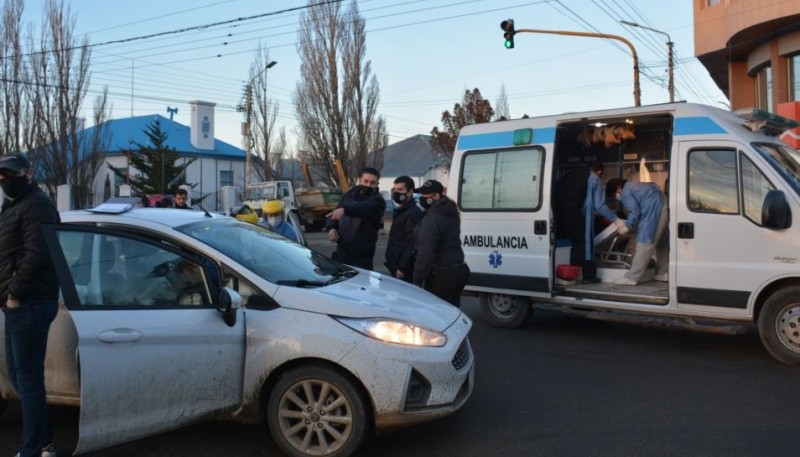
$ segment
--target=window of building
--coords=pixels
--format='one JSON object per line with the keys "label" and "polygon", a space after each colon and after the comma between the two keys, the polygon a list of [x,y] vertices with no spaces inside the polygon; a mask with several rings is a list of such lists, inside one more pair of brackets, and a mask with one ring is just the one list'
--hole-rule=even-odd
{"label": "window of building", "polygon": [[739,214],[738,185],[736,159],[736,150],[694,150],[690,152],[689,159],[688,206],[691,211],[700,213]]}
{"label": "window of building", "polygon": [[520,150],[510,150],[486,153],[482,152],[465,155],[462,172],[461,205],[463,210],[513,210],[532,211],[538,209],[541,203],[541,181],[544,151],[539,148]]}
{"label": "window of building", "polygon": [[756,104],[758,108],[773,112],[772,93],[772,72],[770,66],[766,66],[757,72],[755,76],[756,78]]}
{"label": "window of building", "polygon": [[796,55],[789,58],[788,66],[789,70],[789,101],[800,101],[800,55]]}
{"label": "window of building", "polygon": [[706,7],[709,7],[717,5],[720,3],[720,0],[706,0]]}
{"label": "window of building", "polygon": [[233,171],[227,170],[221,170],[220,173],[220,186],[233,186]]}

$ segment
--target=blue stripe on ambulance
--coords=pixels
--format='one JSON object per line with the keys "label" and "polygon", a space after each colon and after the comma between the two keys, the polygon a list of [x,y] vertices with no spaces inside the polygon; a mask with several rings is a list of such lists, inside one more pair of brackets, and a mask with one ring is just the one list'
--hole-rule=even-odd
{"label": "blue stripe on ambulance", "polygon": [[727,134],[728,132],[713,120],[711,118],[703,116],[696,117],[687,117],[675,118],[674,123],[674,136],[685,135],[718,134]]}
{"label": "blue stripe on ambulance", "polygon": [[[459,136],[457,147],[458,150],[480,149],[502,147],[509,147],[514,145],[514,130],[507,131],[466,135]],[[542,144],[553,143],[555,138],[555,127],[543,128],[533,129],[533,137],[532,144]]]}

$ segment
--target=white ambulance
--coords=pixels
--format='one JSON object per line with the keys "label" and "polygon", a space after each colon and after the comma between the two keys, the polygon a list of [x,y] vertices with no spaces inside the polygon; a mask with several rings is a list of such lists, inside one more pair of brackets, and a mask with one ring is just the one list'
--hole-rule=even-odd
{"label": "white ambulance", "polygon": [[[787,365],[800,365],[800,154],[777,139],[782,132],[799,126],[796,122],[758,110],[734,113],[694,103],[669,104],[528,118],[466,126],[460,133],[451,167],[448,195],[457,202],[461,213],[462,244],[471,273],[466,290],[479,295],[484,316],[493,326],[517,327],[525,321],[534,304],[649,318],[660,316],[676,322],[757,323],[763,344],[773,357]],[[608,229],[595,238],[594,255],[601,283],[587,284],[556,276],[557,265],[569,263],[570,242],[556,236],[552,190],[556,178],[569,169],[598,162],[604,165],[602,180],[637,177],[659,184],[668,197],[669,213],[668,234],[669,280],[652,281],[652,268],[639,285],[617,285],[612,280],[623,275],[630,264],[634,236],[621,236]]]}

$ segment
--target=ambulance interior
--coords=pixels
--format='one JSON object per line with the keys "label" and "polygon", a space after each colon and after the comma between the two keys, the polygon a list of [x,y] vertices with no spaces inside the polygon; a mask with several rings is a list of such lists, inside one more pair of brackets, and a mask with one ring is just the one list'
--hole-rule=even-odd
{"label": "ambulance interior", "polygon": [[[673,119],[669,114],[621,118],[583,119],[560,124],[556,132],[553,182],[564,173],[577,167],[586,167],[594,163],[601,163],[604,169],[600,178],[606,185],[606,202],[611,211],[624,216],[621,203],[616,199],[616,189],[620,179],[656,183],[665,193],[669,167]],[[574,277],[575,269],[562,266],[570,263],[571,243],[553,217],[556,237],[554,263],[555,292],[562,295],[666,305],[668,298],[668,282],[653,281],[654,259],[650,260],[648,267],[640,283],[636,285],[617,285],[612,281],[623,276],[630,267],[636,240],[635,230],[624,236],[618,234],[615,225],[595,212],[593,252],[600,283],[582,284],[580,276]],[[668,244],[669,236],[665,234],[664,239]]]}

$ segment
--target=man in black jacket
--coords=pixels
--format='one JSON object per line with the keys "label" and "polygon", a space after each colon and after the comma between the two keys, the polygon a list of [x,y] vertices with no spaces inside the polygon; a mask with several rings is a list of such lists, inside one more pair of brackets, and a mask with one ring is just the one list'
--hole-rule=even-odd
{"label": "man in black jacket", "polygon": [[337,250],[332,254],[333,259],[343,263],[371,270],[373,269],[373,261],[379,230],[382,224],[382,218],[386,203],[378,191],[379,172],[375,169],[367,167],[362,170],[359,175],[359,184],[344,194],[336,210],[327,215],[328,219],[326,228],[329,240],[337,243]]}
{"label": "man in black jacket", "polygon": [[385,265],[392,276],[411,283],[413,279],[414,257],[414,231],[422,216],[422,212],[416,205],[413,197],[414,183],[409,176],[400,176],[394,180],[392,199],[398,206],[394,209],[392,224],[385,253]]}
{"label": "man in black jacket", "polygon": [[46,401],[44,378],[44,364],[49,328],[57,313],[58,283],[42,228],[42,224],[56,224],[60,222],[59,214],[52,201],[32,179],[32,167],[26,158],[19,154],[9,154],[0,158],[0,186],[5,196],[0,215],[0,304],[5,316],[5,330],[6,360],[9,378],[21,400],[23,434],[21,456],[55,455],[52,443],[53,434]]}
{"label": "man in black jacket", "polygon": [[414,283],[455,306],[460,306],[460,296],[468,280],[470,271],[464,260],[464,254],[460,240],[460,215],[456,204],[445,195],[443,185],[435,180],[427,180],[416,192],[421,194],[420,203],[426,210],[415,232],[415,245],[416,259],[413,275]]}

